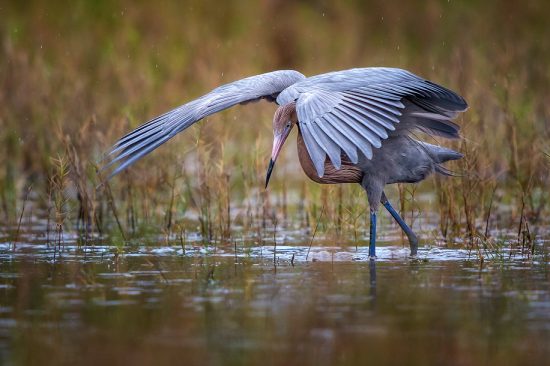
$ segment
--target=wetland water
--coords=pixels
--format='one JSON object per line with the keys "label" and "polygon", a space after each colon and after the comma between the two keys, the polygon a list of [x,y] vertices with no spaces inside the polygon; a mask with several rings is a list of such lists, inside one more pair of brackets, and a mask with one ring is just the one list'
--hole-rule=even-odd
{"label": "wetland water", "polygon": [[550,358],[550,278],[547,244],[539,241],[536,256],[530,257],[501,253],[500,258],[488,260],[481,266],[475,255],[464,250],[422,246],[418,260],[409,260],[407,250],[393,240],[380,241],[376,263],[367,260],[367,247],[314,246],[308,254],[308,246],[277,246],[277,265],[273,266],[273,246],[250,247],[234,252],[233,247],[206,248],[188,245],[184,254],[180,246],[76,246],[74,238],[67,236],[61,250],[29,239],[38,237],[29,230],[15,246],[5,241],[0,244],[0,365],[34,364],[46,365],[99,364],[271,365],[396,364],[419,365],[431,364],[460,365],[482,364],[531,365],[547,363]]}

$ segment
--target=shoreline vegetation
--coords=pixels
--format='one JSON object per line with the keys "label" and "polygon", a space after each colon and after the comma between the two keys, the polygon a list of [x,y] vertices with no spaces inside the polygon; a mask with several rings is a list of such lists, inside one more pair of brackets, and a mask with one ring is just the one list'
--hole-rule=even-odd
{"label": "shoreline vegetation", "polygon": [[185,5],[146,3],[134,8],[132,1],[77,2],[69,6],[34,1],[2,5],[0,29],[0,230],[8,232],[10,242],[18,242],[23,223],[45,218],[52,243],[64,232],[79,232],[84,243],[93,236],[120,237],[124,243],[153,233],[184,241],[188,233],[198,233],[206,245],[212,241],[234,245],[236,232],[273,242],[273,228],[298,227],[311,234],[352,243],[368,233],[367,203],[360,186],[319,186],[307,180],[297,162],[294,143],[287,144],[268,192],[262,187],[269,156],[273,105],[263,102],[242,108],[238,106],[201,122],[103,185],[97,173],[104,152],[121,136],[151,118],[195,98],[224,83],[258,73],[288,68],[312,75],[332,70],[373,66],[401,67],[459,92],[468,102],[471,108],[457,119],[463,139],[439,142],[465,154],[464,158],[449,166],[456,177],[436,177],[417,185],[399,185],[388,193],[413,228],[421,210],[438,215],[438,228],[431,236],[449,246],[472,249],[483,260],[485,250],[507,247],[531,254],[548,237],[550,186],[550,71],[550,29],[546,20],[550,5],[544,1],[425,2],[400,4],[400,9],[376,0],[367,7],[360,2],[308,5],[302,2],[220,3],[193,0]]}

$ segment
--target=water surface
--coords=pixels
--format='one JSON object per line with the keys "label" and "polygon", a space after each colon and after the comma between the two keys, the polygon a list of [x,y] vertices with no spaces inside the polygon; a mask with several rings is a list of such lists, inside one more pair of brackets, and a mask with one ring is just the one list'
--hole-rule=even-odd
{"label": "water surface", "polygon": [[187,248],[185,252],[178,246],[117,248],[110,246],[81,247],[66,245],[61,252],[43,244],[17,244],[16,249],[6,243],[0,246],[0,356],[3,364],[110,364],[285,365],[382,364],[544,364],[550,357],[550,291],[548,262],[544,255],[536,258],[516,257],[487,261],[483,265],[467,251],[437,248],[422,249],[418,260],[410,260],[403,246],[387,245],[379,248],[377,262],[367,260],[367,248],[324,247],[282,246],[277,247],[275,267],[272,246],[252,247],[235,254],[231,248]]}

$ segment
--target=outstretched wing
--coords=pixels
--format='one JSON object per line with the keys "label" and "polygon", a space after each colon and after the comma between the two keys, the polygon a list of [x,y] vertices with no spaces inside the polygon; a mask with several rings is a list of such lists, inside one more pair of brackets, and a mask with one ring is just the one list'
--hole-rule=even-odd
{"label": "outstretched wing", "polygon": [[291,70],[280,70],[250,77],[220,86],[209,93],[201,97],[153,119],[143,124],[117,141],[107,155],[111,159],[102,169],[117,165],[109,177],[114,176],[188,127],[206,117],[240,103],[245,103],[261,99],[274,101],[281,91],[293,84],[305,78],[301,73]]}
{"label": "outstretched wing", "polygon": [[341,151],[345,152],[353,163],[357,163],[360,151],[367,159],[372,159],[372,148],[381,148],[383,140],[396,131],[399,124],[406,128],[417,127],[429,133],[447,137],[458,137],[458,126],[450,121],[459,113],[466,109],[467,105],[463,98],[448,89],[423,79],[405,70],[390,68],[362,68],[328,73],[308,78],[291,86],[279,94],[276,103],[283,104],[295,101],[300,129],[309,154],[320,178],[324,173],[324,164],[327,154],[335,168],[339,169],[341,165]]}

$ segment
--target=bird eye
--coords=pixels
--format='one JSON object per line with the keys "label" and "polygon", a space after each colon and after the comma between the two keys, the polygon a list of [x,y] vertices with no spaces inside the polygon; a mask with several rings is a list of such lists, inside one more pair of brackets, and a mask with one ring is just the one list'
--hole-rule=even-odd
{"label": "bird eye", "polygon": [[286,126],[288,129],[291,125],[291,123],[289,122],[287,122]]}

